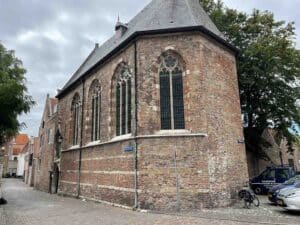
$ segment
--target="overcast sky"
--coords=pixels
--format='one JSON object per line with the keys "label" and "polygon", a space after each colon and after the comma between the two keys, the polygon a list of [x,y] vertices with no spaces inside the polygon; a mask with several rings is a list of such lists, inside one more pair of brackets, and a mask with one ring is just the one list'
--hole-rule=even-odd
{"label": "overcast sky", "polygon": [[[37,104],[28,115],[21,116],[20,120],[26,123],[28,128],[21,131],[30,135],[38,136],[37,135],[47,93],[54,97],[56,90],[62,87],[78,67],[93,48],[97,41],[100,45],[114,33],[114,27],[119,13],[122,22],[127,22],[141,10],[151,0],[53,0],[49,1],[39,0],[0,0],[0,41],[8,49],[15,49],[17,57],[21,59],[27,71],[26,77],[30,95],[32,95]],[[255,8],[262,10],[268,10],[274,12],[276,19],[296,22],[297,32],[300,33],[300,0],[224,0],[227,6],[248,12]],[[297,43],[300,47],[300,40],[297,34]]]}

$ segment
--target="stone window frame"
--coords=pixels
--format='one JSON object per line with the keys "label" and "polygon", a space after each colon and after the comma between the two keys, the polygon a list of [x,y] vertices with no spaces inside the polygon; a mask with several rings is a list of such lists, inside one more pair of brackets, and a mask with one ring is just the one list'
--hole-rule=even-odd
{"label": "stone window frame", "polygon": [[[184,96],[184,89],[183,91],[184,83],[184,78],[185,64],[183,59],[180,54],[173,50],[169,50],[162,53],[160,57],[159,79],[160,89],[159,93],[160,97],[160,127],[161,131],[176,130],[185,130],[186,126],[185,121]],[[177,118],[175,118],[174,100],[175,102],[173,85],[175,74],[177,77],[177,83],[179,77],[179,89],[177,95],[177,109],[178,113],[183,115],[177,115]],[[168,80],[167,80],[169,88],[169,94],[165,92],[165,96],[163,96],[163,90],[164,86],[162,84],[163,80],[162,79],[168,75]],[[170,121],[166,121],[166,117],[164,117],[164,113],[162,108],[163,104],[169,106]],[[163,102],[163,98],[168,98],[168,101]]]}
{"label": "stone window frame", "polygon": [[72,121],[71,119],[72,133],[72,145],[75,146],[79,144],[80,133],[81,125],[80,120],[81,122],[82,104],[80,100],[80,96],[77,92],[73,97],[71,107],[71,115]]}
{"label": "stone window frame", "polygon": [[60,158],[60,156],[62,148],[62,140],[63,140],[61,135],[60,128],[58,129],[57,130],[54,136],[55,148],[55,156],[56,158]]}
{"label": "stone window frame", "polygon": [[131,134],[132,128],[131,121],[132,123],[132,78],[133,78],[131,70],[129,66],[126,62],[122,62],[118,64],[114,73],[112,85],[112,94],[113,92],[112,98],[113,102],[112,107],[114,114],[114,118],[115,136],[117,137]]}
{"label": "stone window frame", "polygon": [[89,124],[89,129],[88,131],[91,136],[90,135],[90,140],[91,142],[98,141],[101,139],[101,86],[98,80],[96,79],[92,81],[92,82],[89,89],[88,102],[88,114],[90,115]]}

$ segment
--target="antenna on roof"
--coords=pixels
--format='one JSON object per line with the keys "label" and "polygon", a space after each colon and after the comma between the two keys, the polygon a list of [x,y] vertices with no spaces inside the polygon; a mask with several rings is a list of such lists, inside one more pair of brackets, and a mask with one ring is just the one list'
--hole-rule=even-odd
{"label": "antenna on roof", "polygon": [[119,24],[120,20],[120,16],[118,12],[118,17],[117,21]]}

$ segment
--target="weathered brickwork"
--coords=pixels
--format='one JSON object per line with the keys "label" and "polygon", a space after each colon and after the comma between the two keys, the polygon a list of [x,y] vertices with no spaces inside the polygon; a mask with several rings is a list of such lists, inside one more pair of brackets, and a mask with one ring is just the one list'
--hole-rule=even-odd
{"label": "weathered brickwork", "polygon": [[[214,43],[200,35],[177,35],[170,37],[164,37],[143,39],[139,44],[142,49],[139,56],[140,62],[140,72],[143,74],[139,76],[142,88],[140,89],[148,91],[139,92],[139,99],[149,99],[153,100],[150,104],[146,101],[142,101],[139,105],[139,115],[144,115],[139,117],[139,131],[144,134],[154,134],[157,130],[150,130],[149,127],[159,128],[160,124],[159,117],[159,111],[153,110],[153,105],[159,109],[159,89],[151,88],[148,78],[154,80],[153,84],[158,84],[158,69],[159,61],[157,61],[161,53],[170,47],[180,54],[185,62],[185,72],[186,70],[184,85],[186,128],[193,133],[203,133],[208,135],[206,142],[208,143],[205,148],[198,148],[197,150],[204,151],[207,157],[206,161],[207,165],[196,167],[194,169],[205,168],[208,172],[208,178],[206,182],[206,191],[210,192],[210,198],[204,197],[211,202],[207,205],[218,206],[226,205],[235,188],[240,186],[247,181],[247,173],[245,153],[243,145],[238,144],[238,140],[243,139],[240,120],[239,96],[238,91],[234,56],[224,50]],[[176,145],[172,142],[169,147],[169,152],[176,146],[186,146],[180,143]],[[166,141],[164,140],[158,145],[158,149],[162,149]],[[192,180],[196,177],[189,177]],[[207,206],[206,202],[202,204]]]}
{"label": "weathered brickwork", "polygon": [[47,192],[53,192],[51,185],[53,181],[53,176],[54,162],[56,157],[55,134],[58,128],[57,105],[57,99],[50,98],[48,94],[45,104],[44,112],[39,130],[39,135],[40,145],[39,154],[37,154],[35,160],[34,158],[35,164],[35,172],[36,176],[35,187],[39,190]]}
{"label": "weathered brickwork", "polygon": [[[208,153],[209,148],[206,137],[175,137],[165,138],[162,142],[161,138],[151,138],[139,141],[139,187],[142,191],[139,199],[142,208],[153,209],[160,209],[175,210],[179,203],[180,209],[189,208],[200,208],[210,203],[206,199],[210,197],[209,188]],[[180,202],[178,203],[177,198]]]}
{"label": "weathered brickwork", "polygon": [[[135,53],[134,42],[125,48],[72,89],[59,100],[59,116],[62,122],[61,126],[63,138],[59,192],[65,194],[134,207],[135,193],[138,193],[138,207],[155,210],[168,210],[225,206],[232,203],[232,199],[236,197],[236,191],[248,182],[248,176],[245,149],[243,144],[239,144],[239,140],[243,139],[235,57],[234,54],[200,32],[151,36],[140,38],[136,41],[137,59],[137,117],[138,123],[136,140],[133,135],[135,130],[134,105],[132,112],[132,135],[128,135],[122,140],[115,138],[116,134],[114,73],[119,63],[124,62],[128,64],[133,75],[135,67]],[[167,51],[173,51],[180,56],[184,67],[183,78],[185,129],[179,133],[165,132],[160,131],[160,95],[159,80],[160,56]],[[91,107],[89,95],[89,88],[95,79],[99,81],[101,88],[101,103],[100,142],[91,142]],[[72,146],[72,136],[73,128],[71,109],[72,99],[76,93],[79,94],[83,107],[82,141],[81,146]],[[124,152],[125,147],[134,145],[137,140],[137,190],[135,189],[134,152]],[[131,100],[134,104],[134,93]],[[78,173],[80,167],[80,177]]]}

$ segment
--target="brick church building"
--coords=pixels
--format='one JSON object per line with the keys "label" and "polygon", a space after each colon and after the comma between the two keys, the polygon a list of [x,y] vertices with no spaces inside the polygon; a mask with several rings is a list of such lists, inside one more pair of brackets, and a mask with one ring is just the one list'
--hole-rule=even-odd
{"label": "brick church building", "polygon": [[117,22],[114,36],[100,46],[96,44],[95,48],[58,94],[62,139],[60,166],[59,193],[116,205],[155,210],[169,210],[224,206],[231,204],[239,189],[248,182],[247,164],[243,137],[235,55],[238,50],[229,44],[201,7],[198,0],[153,0],[135,17],[128,23]]}

